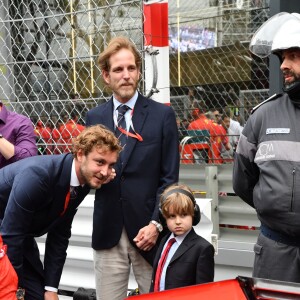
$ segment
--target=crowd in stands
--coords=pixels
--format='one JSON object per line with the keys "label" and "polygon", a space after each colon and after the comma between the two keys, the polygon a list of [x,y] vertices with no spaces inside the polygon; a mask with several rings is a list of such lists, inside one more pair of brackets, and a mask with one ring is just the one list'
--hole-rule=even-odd
{"label": "crowd in stands", "polygon": [[[232,119],[235,117],[230,107],[225,107],[222,109],[207,110],[204,101],[200,100],[193,100],[192,106],[189,119],[177,119],[177,123],[179,128],[179,136],[181,141],[187,136],[191,135],[191,131],[201,131],[205,130],[209,131],[210,138],[209,142],[210,144],[209,153],[199,155],[199,151],[193,148],[194,153],[193,154],[194,158],[198,158],[200,162],[202,161],[219,164],[233,161],[233,156],[241,133],[243,129],[243,127],[238,120]],[[197,162],[195,161],[187,160],[190,162]],[[190,143],[194,142],[191,138]],[[192,135],[198,135],[194,133]],[[183,156],[184,152],[182,152]]]}
{"label": "crowd in stands", "polygon": [[[192,132],[190,131],[207,130],[209,133],[210,152],[196,151],[193,148],[193,156],[197,159],[189,162],[200,162],[219,164],[233,161],[233,156],[241,133],[243,128],[238,120],[238,115],[232,111],[230,107],[208,110],[205,105],[204,101],[200,100],[194,100],[188,118],[177,118],[177,122],[180,142]],[[60,118],[54,117],[47,121],[39,120],[34,122],[39,154],[57,154],[70,152],[71,148],[72,138],[76,137],[86,127],[79,122],[77,113],[74,110],[70,115],[66,114]]]}
{"label": "crowd in stands", "polygon": [[[230,163],[233,161],[233,156],[241,133],[243,128],[239,121],[239,115],[237,109],[227,106],[220,108],[208,108],[204,100],[200,100],[196,98],[193,92],[189,96],[191,103],[189,111],[185,114],[186,118],[181,118],[177,117],[177,122],[180,141],[187,141],[186,137],[191,135],[196,136],[203,130],[209,132],[209,148],[202,145],[198,147],[187,146],[193,144],[196,138],[190,139],[184,151],[181,144],[181,163],[211,163],[215,164]],[[38,150],[39,154],[57,154],[71,152],[72,139],[77,136],[86,127],[79,122],[79,117],[77,111],[73,111],[69,114],[65,114],[60,117],[53,117],[49,120],[32,120],[35,125],[35,132],[37,139]],[[186,156],[192,156],[192,159],[185,160]],[[185,153],[186,148],[190,154]]]}
{"label": "crowd in stands", "polygon": [[37,120],[35,128],[35,133],[37,138],[38,150],[39,154],[54,154],[67,153],[71,151],[72,139],[78,136],[84,129],[86,127],[79,123],[77,112],[73,112],[69,115],[63,115],[61,119],[53,118],[48,121],[44,122],[41,120]]}

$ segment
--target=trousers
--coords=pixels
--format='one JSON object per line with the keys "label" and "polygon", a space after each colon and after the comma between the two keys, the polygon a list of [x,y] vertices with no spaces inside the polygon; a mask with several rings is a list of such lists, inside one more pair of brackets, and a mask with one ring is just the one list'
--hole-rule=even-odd
{"label": "trousers", "polygon": [[148,293],[150,288],[152,272],[152,267],[139,253],[130,242],[127,236],[125,229],[123,229],[120,241],[116,246],[110,249],[100,250],[94,250],[94,264],[96,284],[96,288],[97,300],[120,300],[126,298],[127,294],[130,270],[132,268],[140,293]]}
{"label": "trousers", "polygon": [[290,246],[283,243],[277,242],[267,237],[260,233],[257,242],[254,246],[255,257],[254,264],[253,273],[253,277],[292,282],[300,283],[300,248],[294,246]]}

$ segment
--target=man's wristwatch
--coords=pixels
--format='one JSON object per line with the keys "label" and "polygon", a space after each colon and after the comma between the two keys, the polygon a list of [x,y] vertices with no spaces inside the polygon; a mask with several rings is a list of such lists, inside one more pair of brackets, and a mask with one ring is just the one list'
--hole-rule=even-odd
{"label": "man's wristwatch", "polygon": [[16,298],[19,300],[24,300],[25,294],[25,289],[19,288],[18,287],[16,294]]}
{"label": "man's wristwatch", "polygon": [[161,224],[154,220],[151,220],[150,223],[155,225],[158,231],[158,232],[162,232],[163,228],[163,226]]}

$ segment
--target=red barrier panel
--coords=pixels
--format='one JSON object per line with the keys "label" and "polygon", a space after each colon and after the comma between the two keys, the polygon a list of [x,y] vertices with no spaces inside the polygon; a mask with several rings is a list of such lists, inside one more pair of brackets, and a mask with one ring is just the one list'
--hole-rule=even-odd
{"label": "red barrier panel", "polygon": [[181,288],[174,289],[158,292],[141,295],[125,298],[129,300],[133,299],[140,300],[144,299],[145,300],[197,300],[201,299],[214,300],[247,300],[243,292],[237,279],[231,279],[233,280],[228,280],[211,283],[203,284]]}

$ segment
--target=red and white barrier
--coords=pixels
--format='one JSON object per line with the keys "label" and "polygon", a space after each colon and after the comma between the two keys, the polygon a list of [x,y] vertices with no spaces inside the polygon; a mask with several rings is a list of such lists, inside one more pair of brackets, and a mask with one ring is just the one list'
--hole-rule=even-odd
{"label": "red and white barrier", "polygon": [[169,51],[168,16],[168,1],[166,0],[159,1],[160,0],[144,1],[144,31],[145,43],[144,43],[146,52],[145,59],[145,73],[146,95],[153,89],[153,78],[155,77],[153,65],[152,55],[156,55],[157,75],[157,82],[155,85],[155,90],[153,95],[151,98],[161,103],[170,104],[170,86],[169,63]]}

